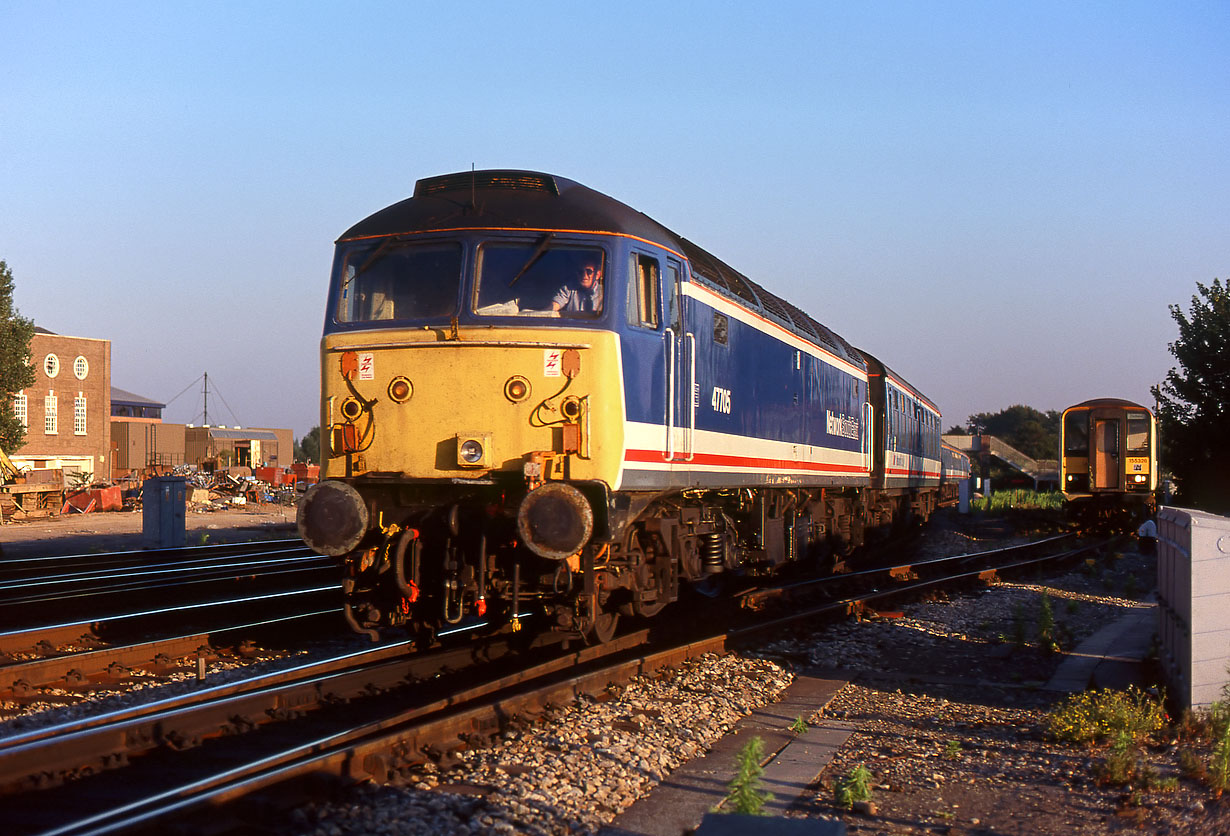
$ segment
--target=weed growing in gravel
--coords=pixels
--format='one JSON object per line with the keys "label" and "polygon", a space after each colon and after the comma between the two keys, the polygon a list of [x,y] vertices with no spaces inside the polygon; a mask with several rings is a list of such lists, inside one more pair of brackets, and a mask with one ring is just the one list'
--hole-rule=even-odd
{"label": "weed growing in gravel", "polygon": [[1118,731],[1115,735],[1115,740],[1104,762],[1097,770],[1099,776],[1105,783],[1117,785],[1126,785],[1131,784],[1136,776],[1139,767],[1136,754],[1133,750],[1134,737],[1125,731]]}
{"label": "weed growing in gravel", "polygon": [[[1219,797],[1230,785],[1230,724],[1224,723],[1220,734],[1217,738],[1210,763],[1208,767],[1208,784]],[[1220,713],[1224,715],[1224,710]]]}
{"label": "weed growing in gravel", "polygon": [[1207,767],[1203,760],[1191,749],[1185,748],[1178,751],[1178,762],[1180,770],[1184,777],[1201,782],[1205,781],[1208,775]]}
{"label": "weed growing in gravel", "polygon": [[1040,599],[1037,629],[1039,643],[1043,651],[1049,653],[1058,652],[1060,648],[1055,635],[1055,621],[1050,598],[1047,593],[1043,592]]}
{"label": "weed growing in gravel", "polygon": [[835,787],[835,801],[837,806],[844,809],[852,807],[855,803],[870,800],[871,796],[871,788],[870,784],[872,775],[862,763],[851,770],[847,777],[838,781]]}
{"label": "weed growing in gravel", "polygon": [[1024,647],[1027,643],[1026,627],[1024,616],[1024,611],[1022,605],[1018,603],[1014,605],[1012,624],[1012,640],[1014,644],[1020,647]]}
{"label": "weed growing in gravel", "polygon": [[800,714],[790,726],[790,730],[796,735],[804,733],[809,728],[808,724]]}
{"label": "weed growing in gravel", "polygon": [[955,739],[947,741],[945,748],[944,757],[949,760],[957,760],[960,756],[963,747],[961,741]]}
{"label": "weed growing in gravel", "polygon": [[760,815],[763,805],[774,796],[760,789],[760,779],[763,774],[761,763],[764,753],[764,741],[757,735],[741,748],[736,756],[736,775],[728,785],[728,794],[723,803],[729,806],[733,812],[750,815]]}
{"label": "weed growing in gravel", "polygon": [[1126,734],[1131,741],[1144,739],[1164,727],[1167,720],[1161,701],[1132,686],[1125,691],[1106,689],[1084,692],[1070,696],[1048,715],[1047,721],[1049,733],[1057,740],[1077,744],[1092,744],[1107,740],[1117,740],[1120,733]]}

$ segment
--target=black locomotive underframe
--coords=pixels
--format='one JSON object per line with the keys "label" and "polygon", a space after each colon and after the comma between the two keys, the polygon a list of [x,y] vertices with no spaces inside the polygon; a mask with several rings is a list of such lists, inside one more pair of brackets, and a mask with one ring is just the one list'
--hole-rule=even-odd
{"label": "black locomotive underframe", "polygon": [[928,517],[937,505],[938,491],[879,491],[863,488],[754,488],[612,493],[599,483],[575,483],[594,509],[594,535],[580,553],[562,561],[541,558],[519,542],[515,519],[526,486],[511,481],[423,482],[376,478],[351,481],[368,503],[372,527],[357,549],[342,558],[348,619],[355,630],[376,637],[382,628],[401,627],[431,637],[455,624],[490,630],[517,629],[532,615],[534,632],[556,631],[603,640],[611,635],[620,616],[651,616],[679,598],[685,585],[713,594],[727,577],[769,575],[793,565],[812,574],[848,571],[850,554],[868,540]]}

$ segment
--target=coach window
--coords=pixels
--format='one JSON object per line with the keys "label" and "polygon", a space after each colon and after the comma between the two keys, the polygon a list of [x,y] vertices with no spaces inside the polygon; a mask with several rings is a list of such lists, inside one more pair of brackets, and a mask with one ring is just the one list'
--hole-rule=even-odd
{"label": "coach window", "polygon": [[657,330],[661,321],[660,312],[660,295],[659,265],[657,260],[648,256],[634,253],[630,259],[630,271],[631,279],[628,290],[628,324]]}

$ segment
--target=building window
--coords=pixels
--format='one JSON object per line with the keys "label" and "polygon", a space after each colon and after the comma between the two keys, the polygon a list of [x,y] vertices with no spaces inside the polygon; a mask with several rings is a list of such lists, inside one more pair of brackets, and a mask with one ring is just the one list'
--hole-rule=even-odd
{"label": "building window", "polygon": [[52,352],[46,355],[44,362],[44,369],[45,373],[49,378],[53,378],[57,377],[60,369],[60,364],[58,356]]}
{"label": "building window", "polygon": [[15,396],[14,401],[14,416],[20,422],[23,427],[28,427],[28,406],[27,397],[23,391],[19,391]]}
{"label": "building window", "polygon": [[74,374],[78,380],[84,380],[88,374],[89,367],[87,359],[83,356],[77,356],[74,362]]}
{"label": "building window", "polygon": [[86,414],[86,398],[80,392],[74,400],[74,435],[87,435]]}
{"label": "building window", "polygon": [[50,393],[45,398],[45,434],[50,435],[58,434],[58,401],[57,397],[54,393]]}

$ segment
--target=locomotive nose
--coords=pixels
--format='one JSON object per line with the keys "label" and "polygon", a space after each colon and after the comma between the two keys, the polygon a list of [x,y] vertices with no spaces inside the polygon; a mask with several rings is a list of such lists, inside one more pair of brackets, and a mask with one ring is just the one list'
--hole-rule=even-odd
{"label": "locomotive nose", "polygon": [[297,510],[297,528],[304,542],[315,552],[330,556],[344,555],[356,548],[367,531],[369,520],[368,510],[360,494],[349,484],[336,481],[325,481],[313,486],[304,495]]}
{"label": "locomotive nose", "polygon": [[563,560],[579,552],[591,536],[593,529],[593,512],[587,499],[578,489],[565,483],[549,482],[530,492],[521,503],[517,516],[518,530],[522,540],[530,550],[542,557],[554,560]]}

